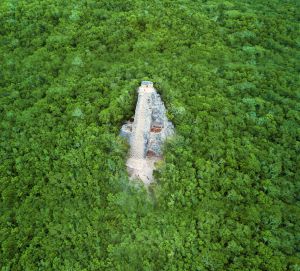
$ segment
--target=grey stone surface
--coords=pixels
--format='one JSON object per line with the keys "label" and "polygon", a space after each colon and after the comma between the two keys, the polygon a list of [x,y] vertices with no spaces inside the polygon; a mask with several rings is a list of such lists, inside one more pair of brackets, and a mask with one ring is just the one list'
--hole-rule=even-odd
{"label": "grey stone surface", "polygon": [[128,122],[129,123],[124,124],[121,129],[120,134],[120,135],[128,140],[128,143],[130,143],[130,140],[132,132],[132,123]]}
{"label": "grey stone surface", "polygon": [[142,81],[141,84],[141,86],[146,86],[153,87],[153,82],[149,81]]}

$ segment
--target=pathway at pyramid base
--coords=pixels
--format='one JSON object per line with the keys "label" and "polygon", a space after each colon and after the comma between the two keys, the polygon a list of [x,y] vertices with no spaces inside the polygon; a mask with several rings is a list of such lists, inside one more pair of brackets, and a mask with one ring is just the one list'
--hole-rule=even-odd
{"label": "pathway at pyramid base", "polygon": [[162,159],[162,145],[167,138],[174,134],[174,128],[171,122],[169,122],[166,116],[166,109],[159,95],[153,86],[152,82],[147,81],[143,81],[141,85],[138,89],[138,99],[135,112],[134,120],[133,122],[129,122],[123,125],[121,130],[121,134],[128,139],[130,146],[130,153],[126,164],[129,174],[132,179],[140,179],[146,186],[153,182],[153,172],[156,162]]}
{"label": "pathway at pyramid base", "polygon": [[147,157],[142,159],[129,158],[126,163],[128,172],[132,179],[139,179],[146,185],[150,185],[153,181],[153,171],[155,168],[155,163],[163,158],[157,157]]}

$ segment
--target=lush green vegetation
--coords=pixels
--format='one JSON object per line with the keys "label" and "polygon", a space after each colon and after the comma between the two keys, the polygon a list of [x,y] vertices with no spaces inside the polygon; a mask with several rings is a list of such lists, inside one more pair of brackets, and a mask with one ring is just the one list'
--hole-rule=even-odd
{"label": "lush green vegetation", "polygon": [[[299,52],[299,0],[196,1],[170,0],[159,1],[123,0],[106,1],[86,0],[2,0],[0,4],[0,171],[0,270],[73,270],[202,270],[234,270],[299,271],[299,201],[299,137],[300,133]],[[135,89],[145,78],[154,81],[169,110],[169,116],[176,126],[177,136],[166,145],[165,161],[156,172],[157,184],[152,187],[150,195],[141,187],[134,187],[128,180],[124,163],[128,147],[119,136],[119,130],[123,122],[132,116],[135,106]]]}

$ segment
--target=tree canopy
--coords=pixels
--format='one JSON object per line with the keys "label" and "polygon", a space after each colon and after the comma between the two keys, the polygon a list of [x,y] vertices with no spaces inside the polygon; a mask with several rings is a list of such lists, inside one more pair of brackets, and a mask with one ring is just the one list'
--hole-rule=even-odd
{"label": "tree canopy", "polygon": [[[298,0],[230,0],[164,1],[118,0],[110,1],[76,0],[2,0],[0,4],[0,271],[43,270],[113,270],[136,270],[266,271],[300,271],[299,248],[299,168],[300,134],[299,33],[300,8]],[[156,182],[148,192],[140,185],[128,180],[125,163],[129,145],[118,135],[121,125],[134,114],[136,99],[136,89],[141,80],[151,80],[160,93],[168,109],[168,116],[176,126],[176,136],[165,144],[164,159],[155,172]]]}

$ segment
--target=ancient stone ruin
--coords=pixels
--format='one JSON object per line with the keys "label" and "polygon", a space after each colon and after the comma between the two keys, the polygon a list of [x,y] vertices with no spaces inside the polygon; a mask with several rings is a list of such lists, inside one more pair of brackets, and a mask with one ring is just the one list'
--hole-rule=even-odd
{"label": "ancient stone ruin", "polygon": [[141,85],[138,89],[138,98],[134,118],[122,126],[121,131],[121,136],[126,137],[130,145],[130,154],[126,164],[128,169],[129,175],[133,178],[139,178],[147,185],[153,181],[153,177],[152,175],[155,162],[162,159],[162,146],[164,141],[170,136],[174,134],[174,126],[167,118],[166,113],[166,109],[159,95],[153,86],[153,83],[149,81],[142,81]]}

